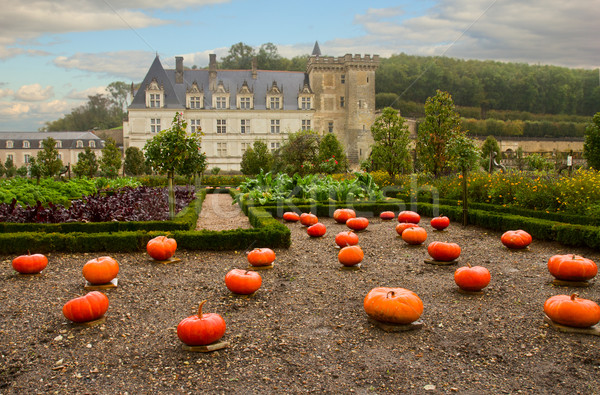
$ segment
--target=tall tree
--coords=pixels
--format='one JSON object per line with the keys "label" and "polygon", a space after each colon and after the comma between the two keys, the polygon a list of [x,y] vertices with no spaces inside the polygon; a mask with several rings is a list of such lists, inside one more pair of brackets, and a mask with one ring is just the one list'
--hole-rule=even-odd
{"label": "tall tree", "polygon": [[447,150],[451,158],[450,165],[451,166],[460,170],[462,174],[462,187],[463,209],[463,225],[467,226],[468,216],[468,174],[471,169],[475,167],[480,156],[480,151],[473,140],[467,137],[465,133],[457,133],[451,137],[447,144]]}
{"label": "tall tree", "polygon": [[250,147],[244,152],[240,166],[241,168],[241,172],[245,175],[256,175],[262,170],[266,172],[270,171],[273,163],[273,157],[266,143],[257,139],[251,148]]}
{"label": "tall tree", "polygon": [[7,178],[11,178],[15,176],[17,170],[15,166],[12,158],[7,158],[4,165],[5,169],[5,174]]}
{"label": "tall tree", "polygon": [[371,133],[375,142],[372,147],[371,158],[375,167],[387,171],[389,175],[393,178],[409,169],[410,163],[410,155],[408,147],[409,143],[409,131],[404,118],[399,115],[398,111],[390,107],[386,107],[375,121],[371,128]]}
{"label": "tall tree", "polygon": [[106,177],[113,178],[117,177],[122,163],[122,156],[121,151],[116,145],[115,140],[109,137],[105,140],[105,144],[102,150],[102,155],[99,162],[99,166],[102,172]]}
{"label": "tall tree", "polygon": [[145,163],[145,159],[143,153],[139,148],[135,147],[128,147],[125,153],[125,158],[123,167],[124,169],[124,174],[130,176],[137,176],[146,173],[147,167]]}
{"label": "tall tree", "polygon": [[175,201],[173,185],[173,180],[176,173],[186,175],[197,174],[205,170],[206,166],[206,157],[201,151],[201,135],[197,133],[186,134],[187,123],[182,118],[182,114],[176,113],[172,122],[171,128],[161,131],[145,144],[144,149],[146,161],[153,169],[162,174],[166,173],[168,178],[169,200],[169,206],[170,218],[174,218],[175,212]]}
{"label": "tall tree", "polygon": [[116,81],[109,84],[108,83],[107,90],[109,93],[114,104],[124,112],[126,111],[126,108],[130,90],[130,86],[126,83],[122,81]]}
{"label": "tall tree", "polygon": [[98,161],[95,154],[90,147],[86,147],[84,152],[79,152],[77,163],[73,167],[73,171],[76,177],[86,177],[93,178],[96,174],[99,168]]}
{"label": "tall tree", "polygon": [[37,160],[40,167],[41,165],[41,170],[42,176],[49,177],[54,177],[58,175],[63,167],[63,162],[59,157],[59,153],[56,147],[56,140],[50,137],[48,137],[42,141],[42,148],[37,154]]}
{"label": "tall tree", "polygon": [[452,98],[448,92],[437,90],[435,96],[428,98],[425,104],[425,118],[418,128],[417,141],[416,143],[419,160],[424,169],[432,173],[437,177],[448,169],[450,157],[447,148],[448,141],[459,133],[461,133],[461,127],[459,114],[455,110]]}
{"label": "tall tree", "polygon": [[243,43],[244,42],[239,42],[239,43],[232,45],[229,50],[229,54],[221,60],[221,68],[228,69],[250,69],[252,66],[252,58],[254,57],[255,53],[254,49],[250,46]]}
{"label": "tall tree", "polygon": [[585,132],[584,152],[584,156],[587,160],[589,166],[595,169],[600,170],[600,111],[593,116],[593,117]]}
{"label": "tall tree", "polygon": [[334,133],[329,133],[322,137],[319,146],[319,152],[317,158],[317,162],[320,168],[319,171],[330,174],[346,172],[348,166],[348,162],[342,145],[335,135]]}
{"label": "tall tree", "polygon": [[274,166],[277,171],[284,172],[290,175],[297,173],[303,175],[317,172],[316,161],[319,148],[319,136],[316,132],[309,130],[305,130],[289,134],[285,142],[274,156]]}

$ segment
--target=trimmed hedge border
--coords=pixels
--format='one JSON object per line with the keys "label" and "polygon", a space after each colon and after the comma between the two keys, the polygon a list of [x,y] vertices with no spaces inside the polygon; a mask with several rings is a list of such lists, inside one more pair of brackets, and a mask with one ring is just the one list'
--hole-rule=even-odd
{"label": "trimmed hedge border", "polygon": [[[254,207],[246,212],[254,229],[240,229],[223,231],[191,230],[189,226],[181,230],[160,229],[154,230],[145,229],[136,231],[80,232],[71,231],[67,233],[51,232],[28,232],[6,233],[0,234],[0,254],[18,254],[33,251],[41,253],[54,252],[129,252],[144,251],[147,243],[150,239],[159,235],[167,235],[176,239],[179,248],[193,250],[243,250],[252,247],[288,248],[291,244],[291,234],[288,228],[262,208]],[[191,229],[194,229],[206,192],[206,190],[198,192],[197,206],[186,208],[187,213],[181,215],[191,220],[192,212],[195,217]]]}

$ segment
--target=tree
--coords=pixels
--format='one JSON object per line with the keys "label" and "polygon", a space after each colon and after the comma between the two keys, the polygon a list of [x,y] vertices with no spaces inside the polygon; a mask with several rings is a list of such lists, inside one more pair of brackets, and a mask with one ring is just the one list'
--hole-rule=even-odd
{"label": "tree", "polygon": [[108,83],[107,90],[109,93],[114,104],[124,112],[126,111],[126,108],[130,90],[130,86],[126,83],[122,81],[116,81],[109,84]]}
{"label": "tree", "polygon": [[221,63],[221,67],[225,69],[250,69],[252,66],[252,58],[254,57],[255,53],[254,49],[250,46],[247,45],[240,41],[239,43],[232,45],[229,50],[229,54],[222,59]]}
{"label": "tree", "polygon": [[586,159],[589,166],[595,169],[600,170],[600,112],[597,112],[593,117],[590,123],[587,127],[585,131],[584,151],[583,154]]}
{"label": "tree", "polygon": [[60,172],[63,167],[63,163],[59,157],[59,153],[56,147],[56,140],[50,137],[48,137],[42,141],[42,150],[38,151],[37,155],[37,159],[38,163],[41,168],[42,176],[47,177],[54,177],[60,174]]}
{"label": "tree", "polygon": [[254,142],[252,147],[250,147],[244,152],[240,166],[241,168],[241,172],[245,175],[256,175],[262,170],[266,172],[270,171],[273,164],[273,156],[270,152],[266,143],[262,141],[258,140]]}
{"label": "tree", "polygon": [[143,152],[139,148],[135,147],[128,147],[125,153],[125,158],[123,167],[125,175],[132,176],[136,176],[141,175],[147,172],[147,168]]}
{"label": "tree", "polygon": [[175,202],[173,186],[173,180],[175,173],[189,176],[203,172],[206,168],[206,156],[201,151],[201,135],[198,133],[192,133],[188,135],[186,132],[187,124],[182,118],[182,114],[176,113],[172,122],[171,128],[161,131],[145,143],[144,150],[147,164],[161,174],[167,173],[169,194],[169,205],[170,219],[174,218],[175,212]]}
{"label": "tree", "polygon": [[41,165],[39,161],[37,161],[35,157],[31,157],[33,158],[30,158],[29,167],[29,172],[30,176],[36,179],[38,185],[43,174],[44,170],[43,166]]}
{"label": "tree", "polygon": [[105,144],[102,150],[102,156],[99,162],[99,166],[101,170],[106,177],[113,178],[117,177],[122,163],[122,156],[121,151],[116,145],[115,140],[109,137],[105,140]]}
{"label": "tree", "polygon": [[447,151],[448,142],[461,131],[460,119],[459,115],[455,110],[453,101],[449,93],[437,90],[436,95],[427,99],[425,106],[425,118],[418,128],[416,147],[419,159],[425,170],[431,172],[436,177],[448,170],[450,157]]}
{"label": "tree", "polygon": [[99,165],[95,154],[90,147],[86,147],[84,152],[79,152],[77,163],[73,167],[73,171],[76,177],[81,177],[85,176],[91,178],[95,176],[98,170]]}
{"label": "tree", "polygon": [[6,173],[6,169],[3,163],[1,161],[0,164],[0,177],[1,177]]}
{"label": "tree", "polygon": [[493,171],[493,167],[490,167],[490,154],[494,151],[496,154],[495,158],[500,161],[501,155],[500,147],[497,140],[492,136],[488,136],[484,142],[481,148],[481,158],[480,165],[491,173]]}
{"label": "tree", "polygon": [[450,166],[461,171],[462,175],[462,187],[463,209],[463,225],[466,226],[468,219],[468,172],[476,166],[481,154],[481,152],[473,140],[467,137],[465,133],[457,133],[447,142],[447,150],[451,158]]}
{"label": "tree", "polygon": [[375,142],[372,147],[371,158],[375,167],[385,170],[393,178],[409,169],[410,163],[410,153],[408,148],[409,142],[409,131],[404,118],[399,115],[398,111],[390,107],[386,107],[375,121],[371,128],[371,133]]}
{"label": "tree", "polygon": [[9,157],[10,158],[7,158],[4,165],[5,169],[5,174],[7,178],[11,178],[15,176],[17,170],[14,164],[13,159]]}
{"label": "tree", "polygon": [[309,130],[304,130],[289,134],[286,141],[279,149],[274,158],[275,169],[279,172],[284,172],[290,175],[297,173],[302,176],[317,172],[316,162],[319,148],[319,136],[316,132]]}
{"label": "tree", "polygon": [[348,167],[348,162],[342,145],[335,135],[332,133],[327,133],[321,140],[319,144],[319,152],[317,158],[317,162],[319,165],[319,171],[328,174],[341,173],[346,171]]}

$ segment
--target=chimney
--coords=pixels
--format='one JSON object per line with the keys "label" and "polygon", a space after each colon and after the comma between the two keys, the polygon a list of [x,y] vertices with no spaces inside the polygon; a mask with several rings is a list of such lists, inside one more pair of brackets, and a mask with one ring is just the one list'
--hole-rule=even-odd
{"label": "chimney", "polygon": [[257,78],[257,59],[258,58],[254,57],[252,59],[252,79],[256,80]]}
{"label": "chimney", "polygon": [[216,54],[209,54],[209,90],[214,91],[216,90],[217,73],[217,69]]}
{"label": "chimney", "polygon": [[180,84],[184,83],[183,82],[183,57],[179,56],[175,57],[176,62],[175,83]]}

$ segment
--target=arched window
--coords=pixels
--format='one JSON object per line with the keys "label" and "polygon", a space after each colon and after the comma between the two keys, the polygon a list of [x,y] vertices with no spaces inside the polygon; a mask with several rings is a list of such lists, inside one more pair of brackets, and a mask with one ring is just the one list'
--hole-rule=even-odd
{"label": "arched window", "polygon": [[62,148],[62,141],[60,140],[56,140],[55,147],[58,148]]}
{"label": "arched window", "polygon": [[9,140],[6,143],[6,148],[13,148],[13,141]]}
{"label": "arched window", "polygon": [[23,148],[30,148],[30,142],[26,140],[24,141],[23,142]]}
{"label": "arched window", "polygon": [[89,147],[91,148],[95,148],[95,141],[91,140],[89,142]]}
{"label": "arched window", "polygon": [[79,148],[83,148],[83,142],[82,140],[78,140],[76,144],[76,147]]}

